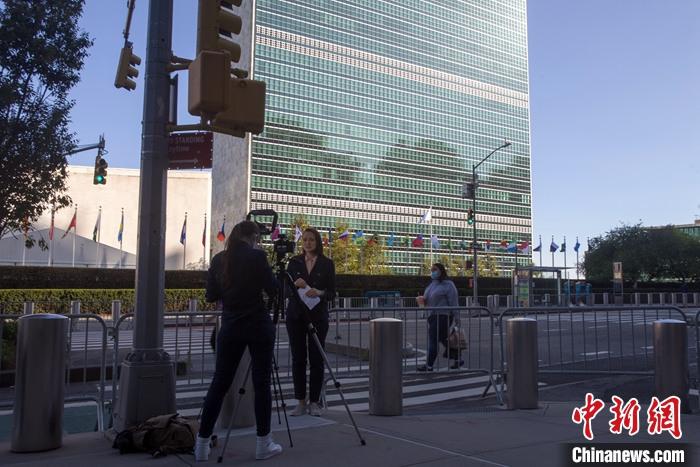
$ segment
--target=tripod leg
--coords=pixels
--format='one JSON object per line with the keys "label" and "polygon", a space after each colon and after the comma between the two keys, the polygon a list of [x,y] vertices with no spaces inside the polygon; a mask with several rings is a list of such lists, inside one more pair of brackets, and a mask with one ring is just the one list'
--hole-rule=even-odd
{"label": "tripod leg", "polygon": [[[273,381],[273,387],[275,387],[275,393],[277,393],[277,387],[279,388],[279,393],[287,430],[290,443],[290,447],[293,447],[293,443],[291,435],[291,431],[289,426],[286,409],[286,405],[279,376],[277,361],[273,355],[273,373],[272,377]],[[278,415],[279,417],[279,410]]]}
{"label": "tripod leg", "polygon": [[229,421],[226,437],[224,444],[222,448],[221,453],[217,461],[218,463],[222,463],[225,452],[228,444],[234,421],[238,411],[243,395],[245,395],[245,387],[250,376],[252,369],[252,357],[248,367],[241,387],[239,390],[239,395],[237,404],[234,407],[233,413]]}
{"label": "tripod leg", "polygon": [[325,363],[331,377],[333,379],[335,388],[337,389],[349,417],[352,423],[358,437],[360,440],[362,446],[367,445],[361,434],[353,417],[343,393],[341,387],[334,374],[331,365],[316,333],[316,329],[314,328],[313,324],[309,323],[308,326],[309,333],[313,336],[314,341]]}

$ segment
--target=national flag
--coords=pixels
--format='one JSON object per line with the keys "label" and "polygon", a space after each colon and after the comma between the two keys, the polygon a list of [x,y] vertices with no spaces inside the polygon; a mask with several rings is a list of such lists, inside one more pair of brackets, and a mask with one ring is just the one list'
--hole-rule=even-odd
{"label": "national flag", "polygon": [[347,240],[347,239],[350,235],[350,233],[348,229],[347,229],[337,237],[342,240]]}
{"label": "national flag", "polygon": [[519,247],[523,254],[528,254],[530,251],[530,245],[529,241],[523,241]]}
{"label": "national flag", "polygon": [[75,229],[74,234],[76,229],[77,231],[77,209],[76,209],[68,227],[64,233],[61,238],[65,238],[71,229]]}
{"label": "national flag", "polygon": [[378,238],[377,234],[375,234],[368,240],[367,245],[369,246],[373,245],[378,244]]}
{"label": "national flag", "polygon": [[484,250],[486,251],[490,251],[491,247],[491,243],[490,240],[486,240],[486,242],[484,244]]}
{"label": "national flag", "polygon": [[573,248],[575,252],[579,253],[579,249],[581,245],[579,242],[578,237],[576,238],[576,242]]}
{"label": "national flag", "polygon": [[271,240],[274,241],[278,239],[280,235],[280,230],[279,225],[276,225],[274,230],[271,232],[270,237]]}
{"label": "national flag", "polygon": [[552,253],[557,251],[559,247],[552,239],[552,241],[550,245],[550,252],[552,252]]}
{"label": "national flag", "polygon": [[390,233],[389,237],[387,241],[387,246],[392,247],[394,244],[395,238],[394,233]]}
{"label": "national flag", "polygon": [[296,242],[300,241],[299,240],[302,236],[302,231],[298,225],[296,225],[295,228],[295,234],[294,241]]}
{"label": "national flag", "polygon": [[54,234],[54,223],[55,211],[56,210],[52,209],[51,214],[51,222],[49,232],[49,240],[53,240]]}
{"label": "national flag", "polygon": [[431,222],[432,218],[432,207],[430,207],[421,217],[419,221],[419,223],[427,223]]}
{"label": "national flag", "polygon": [[500,246],[505,249],[507,249],[509,244],[509,242],[505,240],[503,240],[500,242]]}
{"label": "national flag", "polygon": [[432,245],[434,249],[440,249],[440,243],[437,235],[433,234],[432,236],[431,234],[431,245]]}
{"label": "national flag", "polygon": [[225,217],[222,224],[222,225],[218,233],[217,234],[217,240],[221,242],[224,242],[226,238],[225,229]]}
{"label": "national flag", "polygon": [[423,241],[423,237],[420,233],[412,242],[412,246],[418,248],[423,247],[424,242]]}
{"label": "national flag", "polygon": [[509,242],[506,248],[507,252],[514,253],[518,252],[517,251],[517,243],[515,242]]}
{"label": "national flag", "polygon": [[101,219],[101,210],[99,210],[95,226],[94,226],[92,238],[93,242],[97,242],[98,233],[100,229]]}
{"label": "national flag", "polygon": [[540,242],[538,246],[533,249],[534,252],[540,252],[542,248],[541,239]]}
{"label": "national flag", "polygon": [[118,242],[122,242],[123,238],[124,222],[124,214],[122,209],[121,219],[118,232]]}
{"label": "national flag", "polygon": [[363,231],[361,230],[357,230],[353,235],[353,239],[358,239],[363,237],[364,235]]}
{"label": "national flag", "polygon": [[187,221],[187,217],[185,214],[185,217],[182,228],[181,233],[180,239],[180,243],[184,245],[186,241],[186,231],[187,227],[186,226]]}
{"label": "national flag", "polygon": [[566,242],[564,241],[561,246],[560,252],[566,252]]}

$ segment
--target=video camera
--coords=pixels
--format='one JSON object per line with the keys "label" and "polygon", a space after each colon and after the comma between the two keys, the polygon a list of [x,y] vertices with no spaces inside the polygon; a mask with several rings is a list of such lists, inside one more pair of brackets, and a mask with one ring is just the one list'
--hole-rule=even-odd
{"label": "video camera", "polygon": [[[277,226],[278,214],[273,209],[265,209],[261,210],[253,210],[248,213],[245,220],[252,220],[258,226],[261,235],[270,235],[276,230]],[[285,234],[278,234],[278,238],[273,241],[273,249],[276,255],[276,259],[278,263],[282,262],[287,254],[293,254],[296,249],[296,245],[294,241],[288,240]],[[273,218],[268,223],[264,222],[265,218],[269,218],[269,217]],[[262,218],[262,221],[257,220]]]}

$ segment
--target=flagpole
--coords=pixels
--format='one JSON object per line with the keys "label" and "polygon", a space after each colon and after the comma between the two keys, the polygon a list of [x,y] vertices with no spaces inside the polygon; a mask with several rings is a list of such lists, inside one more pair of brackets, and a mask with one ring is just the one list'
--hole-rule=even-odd
{"label": "flagpole", "polygon": [[25,266],[26,249],[27,234],[25,230],[24,232],[23,230],[21,246],[22,244],[22,266]]}
{"label": "flagpole", "polygon": [[203,268],[206,269],[206,234],[207,218],[207,214],[205,211],[204,216],[204,229],[203,246],[202,244],[203,250],[203,257],[202,255],[203,263]]}
{"label": "flagpole", "polygon": [[568,279],[568,270],[566,269],[567,263],[566,265],[566,260],[567,254],[566,256],[567,251],[566,244],[566,238],[564,235],[564,267],[565,279],[569,280]]}
{"label": "flagpole", "polygon": [[121,217],[119,241],[120,246],[120,250],[119,261],[120,269],[123,268],[123,220],[124,210],[125,209],[121,208]]}
{"label": "flagpole", "polygon": [[48,260],[48,266],[52,266],[53,249],[54,243],[53,239],[54,233],[54,213],[55,211],[52,205],[51,215],[50,236],[50,242]]}
{"label": "flagpole", "polygon": [[75,245],[76,241],[77,221],[77,210],[78,206],[76,203],[75,208],[74,216],[75,218],[75,225],[73,229],[73,239],[72,258],[72,267],[75,267]]}
{"label": "flagpole", "polygon": [[576,249],[576,279],[578,282],[579,278],[579,251],[580,247],[579,241],[577,236],[576,239],[576,245],[579,245]]}
{"label": "flagpole", "polygon": [[430,262],[431,268],[434,263],[433,262],[433,231],[432,220],[430,223]]}
{"label": "flagpole", "polygon": [[552,251],[552,244],[553,242],[554,244],[553,235],[552,238],[552,242],[550,245],[550,250],[552,257],[552,268],[554,268],[554,251]]}
{"label": "flagpole", "polygon": [[99,243],[100,239],[101,219],[101,206],[99,206],[98,209],[98,215],[96,227],[96,233],[95,237],[96,247],[96,254],[95,265],[96,269],[98,267],[99,259]]}
{"label": "flagpole", "polygon": [[541,235],[539,235],[539,251],[540,267],[544,266],[543,265],[542,258],[542,244]]}
{"label": "flagpole", "polygon": [[[185,231],[185,235],[182,243],[183,245],[183,270],[186,269],[186,245],[187,241],[186,230]],[[186,227],[187,216],[187,212],[185,212],[185,217],[184,224]]]}

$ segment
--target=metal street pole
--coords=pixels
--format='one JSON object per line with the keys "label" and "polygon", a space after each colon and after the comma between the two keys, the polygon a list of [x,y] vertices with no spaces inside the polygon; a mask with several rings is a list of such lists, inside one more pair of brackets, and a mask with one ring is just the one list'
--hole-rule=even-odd
{"label": "metal street pole", "polygon": [[505,141],[502,145],[492,151],[476,165],[473,165],[472,172],[472,181],[474,185],[472,210],[473,212],[473,221],[472,225],[473,229],[473,295],[473,305],[478,306],[478,270],[477,237],[477,232],[476,228],[477,224],[476,217],[476,207],[477,189],[478,185],[476,177],[476,169],[492,155],[498,151],[511,145],[511,142]]}
{"label": "metal street pole", "polygon": [[167,68],[171,61],[173,0],[151,0],[149,6],[142,139],[136,279],[136,302],[133,337],[133,348],[122,363],[117,404],[115,412],[115,430],[120,431],[151,417],[176,412],[174,367],[169,355],[163,349],[164,253],[165,216],[167,180],[167,130],[169,111],[169,73]]}

